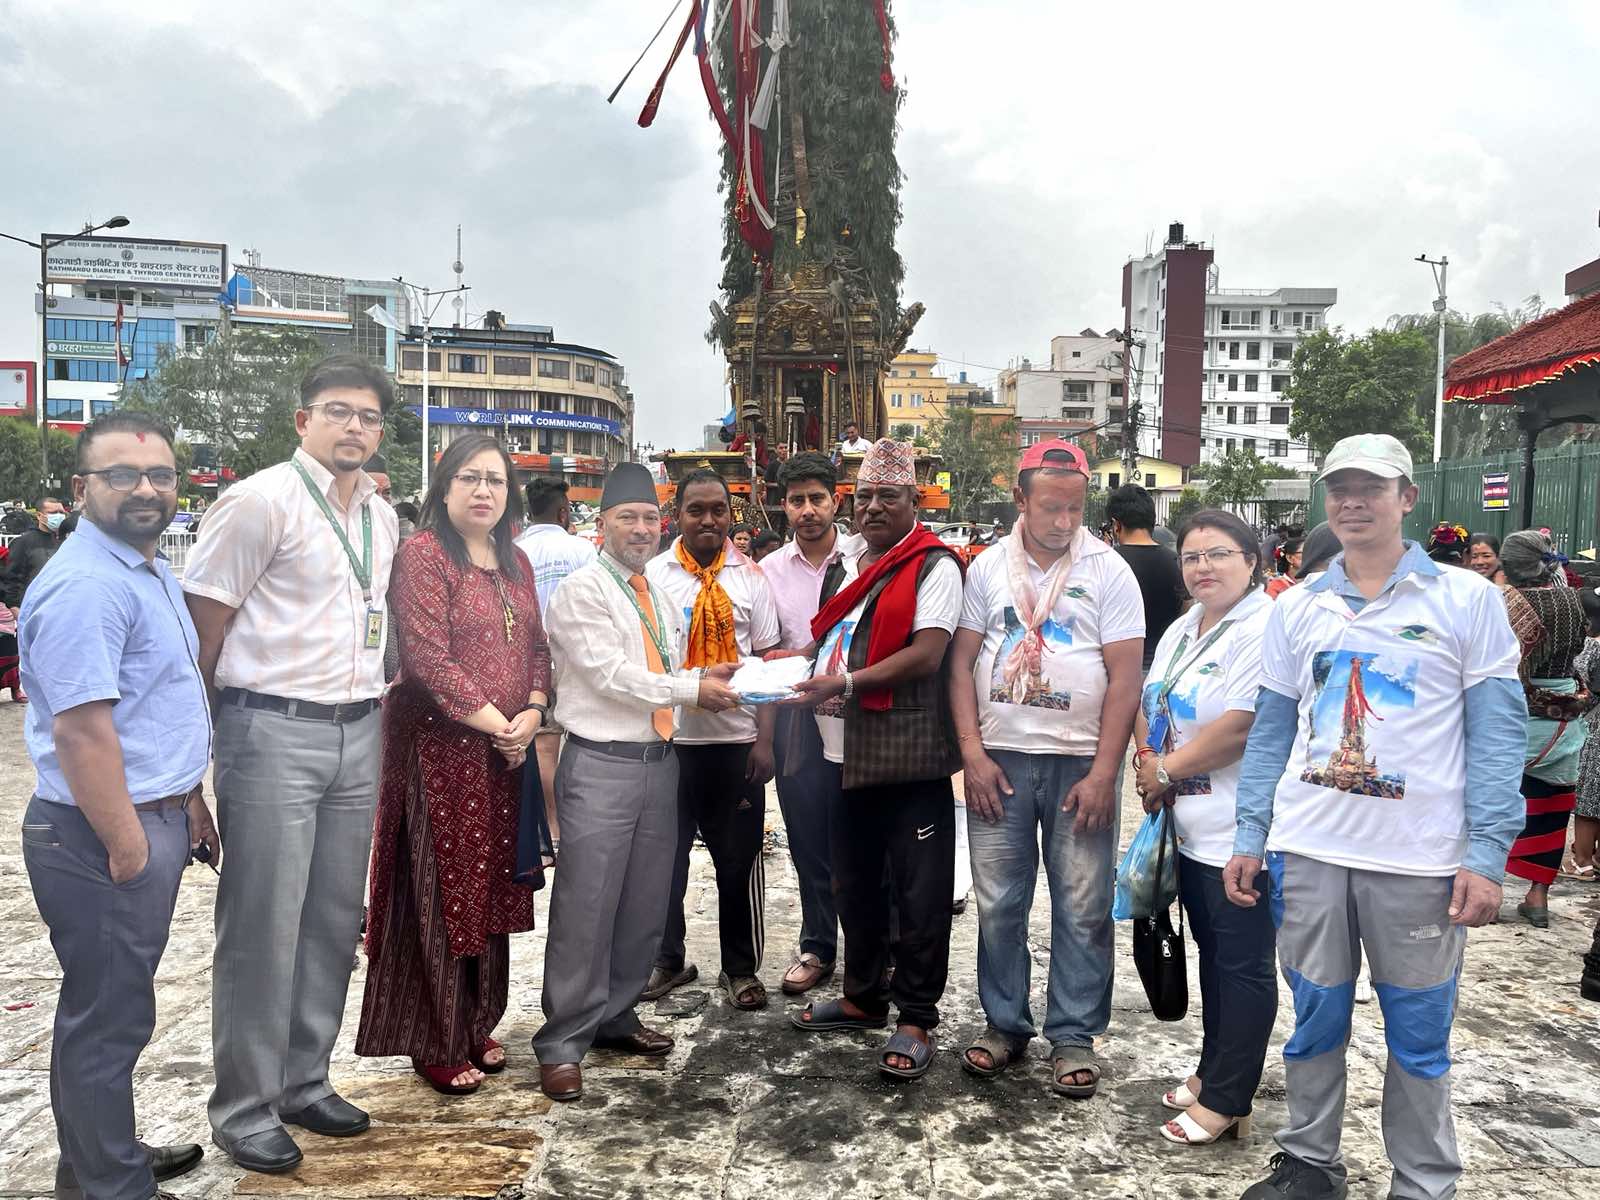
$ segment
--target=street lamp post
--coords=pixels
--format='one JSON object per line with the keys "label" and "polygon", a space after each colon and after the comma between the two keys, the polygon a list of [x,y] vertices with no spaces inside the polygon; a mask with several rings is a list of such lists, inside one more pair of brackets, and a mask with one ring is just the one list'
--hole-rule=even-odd
{"label": "street lamp post", "polygon": [[39,426],[42,486],[48,486],[49,473],[48,450],[48,426],[46,418],[47,383],[48,279],[48,249],[77,237],[88,237],[101,230],[121,228],[131,223],[126,216],[117,215],[102,223],[87,225],[79,234],[54,237],[42,234],[37,242],[5,233],[0,236],[38,250],[40,266],[39,284],[41,313],[39,327],[39,374],[36,398],[36,417]]}
{"label": "street lamp post", "polygon": [[1443,255],[1438,261],[1419,254],[1415,261],[1427,264],[1433,271],[1438,295],[1432,305],[1439,319],[1437,346],[1436,384],[1433,449],[1433,461],[1436,465],[1441,460],[1442,446],[1442,421],[1444,397],[1444,367],[1447,302],[1446,281],[1449,257]]}
{"label": "street lamp post", "polygon": [[[422,427],[421,486],[424,494],[428,488],[431,464],[430,423],[429,415],[431,374],[430,365],[432,318],[445,297],[454,295],[461,298],[471,285],[459,285],[455,288],[435,292],[424,286],[408,282],[397,276],[395,282],[408,289],[414,298],[420,298],[419,308],[422,314],[423,344],[423,372],[421,413]],[[393,327],[399,329],[397,322]]]}

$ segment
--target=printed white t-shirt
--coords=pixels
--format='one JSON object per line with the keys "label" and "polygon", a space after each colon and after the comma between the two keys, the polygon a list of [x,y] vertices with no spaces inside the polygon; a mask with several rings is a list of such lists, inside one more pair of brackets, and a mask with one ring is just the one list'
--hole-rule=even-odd
{"label": "printed white t-shirt", "polygon": [[[1170,674],[1176,671],[1178,676],[1166,698],[1171,730],[1166,753],[1183,746],[1195,732],[1233,711],[1254,712],[1262,679],[1261,642],[1274,602],[1258,587],[1241,598],[1205,636],[1196,636],[1203,609],[1197,603],[1169,627],[1158,644],[1143,691],[1142,704],[1146,721],[1155,724],[1159,696]],[[1178,798],[1172,808],[1182,855],[1219,868],[1231,857],[1236,827],[1235,804],[1240,775],[1239,760],[1211,772],[1174,782]]]}
{"label": "printed white t-shirt", "polygon": [[1474,572],[1446,567],[1439,574],[1410,573],[1354,614],[1345,599],[1315,578],[1284,593],[1274,606],[1262,641],[1263,685],[1298,701],[1299,717],[1290,763],[1276,789],[1268,850],[1294,853],[1347,868],[1423,876],[1450,876],[1459,868],[1467,844],[1464,692],[1487,678],[1517,679],[1519,647],[1498,588]]}
{"label": "printed white t-shirt", "polygon": [[[944,553],[918,589],[912,632],[937,627],[954,634],[962,608],[962,574],[953,556]],[[841,674],[847,662],[853,635],[865,608],[864,601],[824,635],[813,669],[813,677]],[[827,762],[842,763],[844,759],[844,704],[840,697],[817,706],[816,718]],[[837,590],[842,591],[859,576],[861,559],[869,547],[863,545],[840,559],[845,575]]]}
{"label": "printed white t-shirt", "polygon": [[[1004,541],[980,554],[968,567],[960,627],[984,635],[975,667],[980,733],[984,747],[1036,754],[1092,756],[1097,752],[1107,680],[1102,648],[1106,644],[1145,637],[1144,605],[1136,577],[1121,556],[1080,526],[1071,548],[1074,559],[1053,611],[1040,628],[1044,644],[1040,675],[1028,687],[1028,699],[1015,704],[1003,678],[1006,658],[1025,633],[1013,600]],[[1029,558],[1028,569],[1034,588],[1042,591],[1047,570]]]}
{"label": "printed white t-shirt", "polygon": [[[736,644],[742,658],[778,646],[781,636],[777,610],[770,587],[759,566],[741,553],[730,540],[725,546],[726,557],[718,579],[733,604]],[[696,707],[682,707],[675,742],[687,745],[750,743],[757,738],[756,717],[749,707],[738,707],[715,714]],[[682,615],[682,627],[685,643],[692,623],[693,609],[700,590],[700,581],[676,561],[677,538],[669,549],[650,560],[645,569],[646,577]],[[684,647],[680,645],[680,662]]]}

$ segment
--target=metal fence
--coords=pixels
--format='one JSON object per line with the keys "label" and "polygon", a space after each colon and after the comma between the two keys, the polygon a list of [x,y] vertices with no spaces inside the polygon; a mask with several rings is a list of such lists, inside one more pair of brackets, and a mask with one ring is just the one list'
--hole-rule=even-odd
{"label": "metal fence", "polygon": [[[165,532],[160,536],[159,547],[161,553],[165,555],[173,572],[181,576],[190,550],[194,544],[197,535],[192,532]],[[0,536],[0,546],[7,546],[22,534]]]}
{"label": "metal fence", "polygon": [[[1434,525],[1446,521],[1462,524],[1472,532],[1488,532],[1500,537],[1521,527],[1523,487],[1520,453],[1510,451],[1494,456],[1417,466],[1415,478],[1420,494],[1417,506],[1404,525],[1405,536],[1424,543]],[[1535,455],[1533,527],[1549,527],[1557,550],[1572,556],[1595,547],[1597,538],[1597,503],[1600,499],[1600,446],[1582,445],[1543,450]],[[1509,475],[1509,506],[1503,510],[1483,510],[1484,475],[1503,474]],[[1313,491],[1311,513],[1322,514],[1324,490],[1319,484]]]}

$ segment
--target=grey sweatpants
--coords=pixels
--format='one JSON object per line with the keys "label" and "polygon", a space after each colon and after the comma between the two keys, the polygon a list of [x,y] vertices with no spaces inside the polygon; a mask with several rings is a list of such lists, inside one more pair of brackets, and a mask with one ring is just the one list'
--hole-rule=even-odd
{"label": "grey sweatpants", "polygon": [[678,762],[675,754],[649,763],[601,754],[569,739],[562,752],[555,783],[561,840],[548,924],[542,998],[545,1023],[533,1038],[533,1047],[542,1066],[581,1062],[597,1036],[626,1037],[642,1027],[633,1007],[646,984],[665,928],[678,834]]}
{"label": "grey sweatpants", "polygon": [[1455,1195],[1461,1168],[1450,1105],[1449,1042],[1467,931],[1448,918],[1453,878],[1408,876],[1348,869],[1293,854],[1268,854],[1271,914],[1279,925],[1278,951],[1281,968],[1294,996],[1296,1029],[1284,1049],[1289,1125],[1275,1137],[1282,1150],[1326,1172],[1338,1184],[1346,1178],[1339,1146],[1346,1098],[1346,1051],[1350,1035],[1355,982],[1364,949],[1383,1014],[1388,1051],[1382,1117],[1385,1146],[1394,1169],[1390,1197],[1406,1200],[1444,1200]]}
{"label": "grey sweatpants", "polygon": [[278,1126],[280,1111],[296,1111],[332,1093],[327,1070],[344,1014],[347,989],[358,944],[381,752],[380,715],[377,709],[358,721],[340,724],[224,705],[217,719],[215,737],[215,788],[224,859],[217,900],[213,982],[213,1048],[216,1085],[207,1107],[212,1128],[224,1144]]}

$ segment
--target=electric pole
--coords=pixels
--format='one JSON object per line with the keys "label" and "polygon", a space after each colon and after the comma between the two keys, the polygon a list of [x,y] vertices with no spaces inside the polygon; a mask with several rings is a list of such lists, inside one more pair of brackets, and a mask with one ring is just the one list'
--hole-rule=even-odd
{"label": "electric pole", "polygon": [[1428,264],[1433,271],[1437,292],[1433,307],[1438,319],[1436,390],[1433,433],[1433,463],[1438,464],[1442,454],[1442,432],[1444,401],[1444,366],[1447,307],[1447,292],[1446,288],[1448,257],[1443,255],[1438,261],[1419,253],[1415,261]]}

